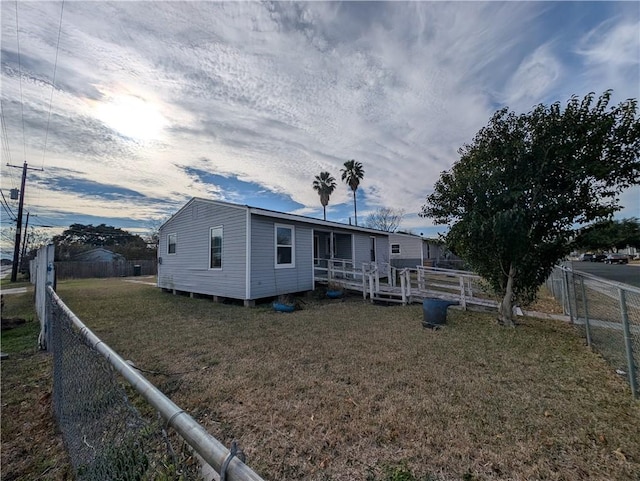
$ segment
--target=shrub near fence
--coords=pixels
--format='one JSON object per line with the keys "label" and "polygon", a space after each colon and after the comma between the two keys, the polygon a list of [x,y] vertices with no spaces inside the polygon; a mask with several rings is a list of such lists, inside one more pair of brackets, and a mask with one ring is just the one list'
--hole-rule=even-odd
{"label": "shrub near fence", "polygon": [[618,373],[627,377],[634,397],[640,397],[640,289],[625,284],[609,281],[587,274],[574,271],[567,267],[556,267],[547,281],[547,286],[563,307],[564,313],[570,316],[571,322],[578,326],[585,338],[588,345],[598,352],[615,368]]}
{"label": "shrub near fence", "polygon": [[61,261],[55,262],[55,266],[58,279],[98,278],[119,277],[134,276],[136,271],[135,266],[140,266],[140,275],[157,275],[157,264],[156,260],[132,260],[130,261],[102,262],[91,262]]}

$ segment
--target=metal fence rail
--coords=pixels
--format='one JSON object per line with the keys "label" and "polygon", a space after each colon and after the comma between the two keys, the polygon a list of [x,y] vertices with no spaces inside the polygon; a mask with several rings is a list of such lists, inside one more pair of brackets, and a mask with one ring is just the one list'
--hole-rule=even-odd
{"label": "metal fence rail", "polygon": [[[60,299],[49,285],[47,289],[47,314],[52,330],[52,347],[54,362],[53,402],[55,414],[78,480],[112,480],[201,479],[200,464],[194,460],[194,450],[223,480],[252,481],[263,480],[237,457],[225,447],[193,419],[163,394],[90,331]],[[149,414],[145,417],[132,404],[126,392],[132,387],[146,401],[140,409]],[[126,388],[118,373],[128,382]]]}
{"label": "metal fence rail", "polygon": [[557,266],[547,281],[547,286],[557,300],[562,304],[564,312],[581,331],[589,345],[603,356],[618,372],[627,376],[634,397],[638,398],[640,394],[638,384],[640,377],[640,289],[625,284],[608,281],[585,273],[577,272],[565,266]]}

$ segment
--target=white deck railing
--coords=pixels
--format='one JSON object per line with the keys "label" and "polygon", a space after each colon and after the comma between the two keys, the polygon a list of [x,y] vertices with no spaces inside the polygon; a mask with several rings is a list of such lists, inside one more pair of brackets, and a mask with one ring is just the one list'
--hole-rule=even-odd
{"label": "white deck railing", "polygon": [[498,305],[482,289],[480,276],[467,271],[418,266],[414,268],[397,269],[388,263],[362,263],[359,269],[355,267],[353,261],[346,259],[326,259],[322,261],[327,267],[315,266],[316,271],[326,272],[326,276],[316,277],[330,284],[336,284],[347,288],[362,291],[364,300],[368,297],[372,300],[388,300],[394,302],[411,303],[415,299],[419,299],[427,297],[438,297],[458,301],[464,310],[468,303],[480,304],[489,306]]}

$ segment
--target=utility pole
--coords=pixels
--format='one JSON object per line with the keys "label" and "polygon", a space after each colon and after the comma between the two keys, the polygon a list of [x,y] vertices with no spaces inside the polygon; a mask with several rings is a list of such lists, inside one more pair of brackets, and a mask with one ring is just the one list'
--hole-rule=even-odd
{"label": "utility pole", "polygon": [[28,210],[27,212],[24,230],[24,238],[22,246],[22,250],[20,258],[20,264],[24,265],[24,260],[26,253],[28,238],[28,229],[30,212]]}
{"label": "utility pole", "polygon": [[[24,201],[26,178],[29,168],[26,161],[25,161],[22,167],[22,173],[20,193],[18,213],[16,223],[16,233],[14,249],[14,254],[12,267],[11,282],[16,282],[17,278],[18,266],[22,233],[22,220]],[[20,168],[19,166],[8,164],[7,167]],[[36,170],[43,171],[43,169],[37,169],[31,168],[31,170]]]}

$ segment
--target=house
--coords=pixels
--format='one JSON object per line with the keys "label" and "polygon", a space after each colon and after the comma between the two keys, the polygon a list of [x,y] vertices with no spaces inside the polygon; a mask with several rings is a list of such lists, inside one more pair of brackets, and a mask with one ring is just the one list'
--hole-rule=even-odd
{"label": "house", "polygon": [[126,261],[125,257],[120,254],[114,252],[110,250],[101,247],[99,248],[95,248],[84,252],[74,257],[72,261],[81,262],[109,262]]}
{"label": "house", "polygon": [[445,249],[441,242],[412,234],[398,232],[389,234],[389,257],[391,265],[397,268],[415,268],[416,266],[435,265],[445,256]]}
{"label": "house", "polygon": [[245,305],[254,305],[254,300],[292,293],[313,290],[316,282],[327,271],[330,260],[339,259],[359,270],[363,263],[374,261],[388,262],[389,248],[388,233],[376,230],[348,225],[254,207],[200,198],[193,198],[160,227],[158,255],[158,288],[217,297],[245,300]]}

